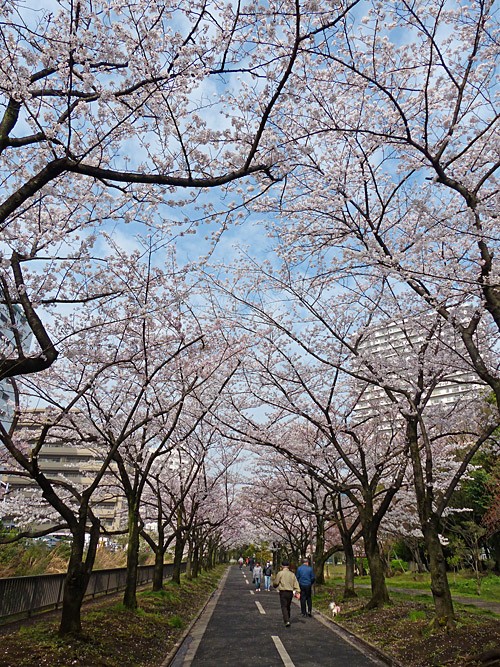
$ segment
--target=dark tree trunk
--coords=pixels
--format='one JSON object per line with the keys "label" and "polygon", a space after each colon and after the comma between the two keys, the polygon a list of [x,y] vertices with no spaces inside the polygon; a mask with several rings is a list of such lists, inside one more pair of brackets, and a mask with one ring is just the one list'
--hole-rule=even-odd
{"label": "dark tree trunk", "polygon": [[71,552],[64,584],[64,589],[61,620],[59,630],[59,635],[74,634],[76,635],[81,634],[82,629],[81,622],[81,607],[89,579],[90,575],[83,559],[83,539],[74,537],[71,548]]}
{"label": "dark tree trunk", "polygon": [[153,547],[153,543],[149,542],[150,545],[153,549],[155,556],[153,575],[152,588],[153,592],[157,592],[163,590],[164,557],[166,549],[164,523],[163,525],[162,515],[161,494],[158,494],[159,499],[158,504],[157,530],[158,532],[157,545]]}
{"label": "dark tree trunk", "polygon": [[86,558],[83,558],[85,547],[85,523],[81,522],[79,531],[73,531],[70,557],[65,579],[61,619],[58,632],[62,636],[70,634],[75,635],[80,635],[82,631],[81,618],[81,607],[93,567],[99,539],[100,530],[98,522],[92,526]]}
{"label": "dark tree trunk", "polygon": [[186,564],[186,577],[188,580],[192,580],[193,576],[192,569],[193,547],[191,539],[188,544],[188,552]]}
{"label": "dark tree trunk", "polygon": [[180,584],[181,571],[182,565],[182,560],[186,541],[187,540],[183,539],[181,531],[179,531],[176,537],[174,553],[174,557],[172,577],[172,583]]}
{"label": "dark tree trunk", "polygon": [[199,547],[197,543],[195,543],[193,551],[192,572],[192,574],[193,578],[199,577],[198,576],[200,572],[200,558]]}
{"label": "dark tree trunk", "polygon": [[431,589],[435,606],[435,625],[452,629],[455,625],[455,618],[443,551],[439,539],[440,517],[433,512],[434,490],[432,472],[432,454],[428,447],[426,451],[425,466],[422,465],[418,434],[417,418],[407,419],[406,432],[412,461],[414,485],[420,522],[429,561],[429,567],[431,578]]}
{"label": "dark tree trunk", "polygon": [[377,532],[372,526],[363,526],[363,535],[366,554],[370,571],[371,589],[372,595],[370,600],[367,605],[368,609],[381,607],[390,603],[389,593],[385,582],[384,563],[380,553],[377,537]]}
{"label": "dark tree trunk", "polygon": [[324,569],[325,563],[329,555],[328,553],[325,553],[325,540],[324,519],[317,517],[317,530],[313,560],[313,565],[316,584],[321,585],[325,583]]}
{"label": "dark tree trunk", "polygon": [[435,624],[440,627],[445,627],[452,630],[455,625],[455,617],[453,605],[446,568],[446,563],[439,537],[439,520],[433,519],[428,524],[424,532],[424,537],[429,559],[429,566],[431,578],[431,589],[433,596],[436,614]]}
{"label": "dark tree trunk", "polygon": [[127,559],[127,569],[125,587],[123,602],[124,606],[129,609],[137,609],[137,580],[139,560],[139,537],[140,533],[139,524],[139,514],[135,506],[129,508],[128,517],[128,536]]}
{"label": "dark tree trunk", "polygon": [[500,574],[500,532],[491,537],[490,540],[491,551],[492,557],[495,563],[495,570],[497,574]]}
{"label": "dark tree trunk", "polygon": [[427,569],[423,561],[421,556],[420,551],[418,544],[411,548],[411,552],[415,563],[417,568],[417,573],[421,574],[426,573]]}
{"label": "dark tree trunk", "polygon": [[358,597],[354,586],[355,566],[355,559],[352,541],[350,535],[342,535],[342,539],[345,559],[345,573],[343,599],[344,601],[350,599]]}
{"label": "dark tree trunk", "polygon": [[163,581],[164,559],[164,549],[159,546],[158,547],[155,552],[155,560],[153,574],[152,590],[155,592],[163,590]]}
{"label": "dark tree trunk", "polygon": [[211,540],[210,539],[209,544],[207,550],[206,559],[205,570],[210,570],[214,567],[215,557],[215,549],[213,544]]}
{"label": "dark tree trunk", "polygon": [[327,557],[324,553],[319,557],[315,556],[313,566],[315,578],[315,583],[318,585],[324,585],[325,581],[324,568],[325,570],[325,564]]}

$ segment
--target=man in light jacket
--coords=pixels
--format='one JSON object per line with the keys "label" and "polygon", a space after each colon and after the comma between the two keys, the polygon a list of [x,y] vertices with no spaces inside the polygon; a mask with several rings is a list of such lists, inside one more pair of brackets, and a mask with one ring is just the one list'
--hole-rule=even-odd
{"label": "man in light jacket", "polygon": [[289,570],[289,561],[282,561],[282,568],[278,573],[272,585],[279,590],[280,602],[285,627],[290,627],[290,618],[291,604],[293,597],[294,591],[299,591],[300,587],[299,583],[294,573]]}

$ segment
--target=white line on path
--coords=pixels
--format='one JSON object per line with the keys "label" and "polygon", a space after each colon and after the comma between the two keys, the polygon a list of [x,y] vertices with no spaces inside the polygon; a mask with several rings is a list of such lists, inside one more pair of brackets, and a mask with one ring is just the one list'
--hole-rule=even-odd
{"label": "white line on path", "polygon": [[255,591],[251,590],[250,589],[250,594],[253,595],[255,594]]}
{"label": "white line on path", "polygon": [[278,636],[271,636],[285,667],[295,667],[292,661],[283,644]]}
{"label": "white line on path", "polygon": [[261,614],[265,615],[266,613],[262,605],[259,601],[255,600],[255,603],[258,609]]}

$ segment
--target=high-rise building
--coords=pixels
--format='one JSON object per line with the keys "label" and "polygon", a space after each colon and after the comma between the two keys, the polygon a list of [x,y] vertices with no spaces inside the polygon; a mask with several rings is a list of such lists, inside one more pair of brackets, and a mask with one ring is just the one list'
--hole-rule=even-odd
{"label": "high-rise building", "polygon": [[[16,305],[13,306],[13,317],[15,321],[12,323],[12,318],[7,306],[0,304],[0,358],[6,358],[15,351],[15,341],[14,328],[16,329],[22,342],[24,351],[29,351],[32,339],[32,333],[21,308]],[[0,420],[6,428],[9,426],[12,420],[13,412],[13,389],[10,380],[0,381]]]}
{"label": "high-rise building", "polygon": [[[358,349],[361,355],[371,360],[374,366],[386,373],[385,379],[391,381],[391,364],[398,368],[402,377],[406,363],[413,354],[416,359],[416,350],[424,343],[428,330],[425,326],[425,315],[417,322],[409,319],[405,321],[387,321],[366,331],[363,340]],[[458,352],[463,349],[463,344],[450,329],[443,327],[431,344],[430,355],[433,348],[438,350],[433,363],[442,364],[441,373],[442,378],[432,390],[428,405],[454,405],[467,396],[477,396],[483,385],[477,375],[465,364],[459,362],[459,355],[454,356],[454,352]],[[353,418],[357,423],[373,413],[376,407],[386,406],[390,404],[390,400],[383,389],[375,384],[368,384],[353,411]],[[454,367],[449,361],[455,358],[458,363]],[[410,360],[408,372],[412,373],[412,364]],[[401,382],[400,378],[395,382]]]}
{"label": "high-rise building", "polygon": [[[15,351],[15,338],[14,327],[16,328],[23,345],[24,352],[29,351],[31,345],[32,333],[22,310],[15,304],[12,309],[13,316],[5,304],[0,304],[0,358],[6,358]],[[14,410],[14,392],[12,384],[10,380],[0,380],[0,421],[7,430],[12,422]],[[0,468],[0,499],[1,501],[9,489],[9,484],[4,477]]]}
{"label": "high-rise building", "polygon": [[[55,481],[64,480],[76,489],[82,489],[91,484],[102,464],[102,457],[93,449],[78,438],[78,434],[71,435],[71,431],[61,428],[47,437],[38,455],[39,467],[48,478]],[[103,527],[109,530],[118,530],[122,523],[123,495],[118,492],[114,476],[108,471],[93,498],[92,503],[94,512],[101,520]],[[17,430],[27,445],[35,445],[49,413],[43,409],[24,411]],[[9,495],[27,498],[32,497],[36,486],[30,478],[9,474],[3,476],[3,483],[8,485]],[[72,419],[77,419],[79,415],[72,415]]]}

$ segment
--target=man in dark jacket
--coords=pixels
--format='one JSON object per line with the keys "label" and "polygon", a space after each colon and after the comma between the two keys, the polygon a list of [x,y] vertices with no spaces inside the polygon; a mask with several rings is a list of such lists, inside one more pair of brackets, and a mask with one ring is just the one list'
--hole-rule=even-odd
{"label": "man in dark jacket", "polygon": [[303,617],[307,616],[312,617],[312,586],[315,581],[314,569],[309,564],[308,558],[303,558],[303,564],[297,569],[296,576],[300,586],[300,598],[301,612]]}
{"label": "man in dark jacket", "polygon": [[265,588],[265,590],[269,592],[271,589],[271,585],[272,567],[270,562],[268,561],[263,569]]}
{"label": "man in dark jacket", "polygon": [[255,559],[253,556],[249,558],[248,563],[248,567],[251,573],[252,572],[253,574],[253,570],[255,565]]}

